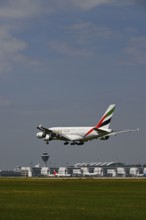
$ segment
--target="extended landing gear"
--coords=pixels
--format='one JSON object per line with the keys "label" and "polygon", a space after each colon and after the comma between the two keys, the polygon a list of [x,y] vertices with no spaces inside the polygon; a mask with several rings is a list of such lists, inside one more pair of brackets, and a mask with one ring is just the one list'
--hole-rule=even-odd
{"label": "extended landing gear", "polygon": [[[78,142],[74,141],[69,144],[71,145],[83,145],[84,143],[85,142],[80,142],[82,141]],[[65,143],[64,141],[64,145],[68,145],[69,143],[67,140]]]}
{"label": "extended landing gear", "polygon": [[68,145],[70,143],[66,141],[65,143],[64,141],[64,145]]}
{"label": "extended landing gear", "polygon": [[82,141],[78,142],[71,142],[70,145],[84,145],[84,142],[80,142]]}
{"label": "extended landing gear", "polygon": [[76,144],[78,145],[84,145],[84,142],[80,142],[78,143]]}
{"label": "extended landing gear", "polygon": [[46,141],[47,146],[49,143],[49,141]]}

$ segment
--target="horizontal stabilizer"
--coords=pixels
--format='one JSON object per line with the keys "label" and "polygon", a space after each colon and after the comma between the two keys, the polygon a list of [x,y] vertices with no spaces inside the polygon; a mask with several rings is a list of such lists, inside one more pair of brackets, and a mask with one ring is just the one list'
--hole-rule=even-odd
{"label": "horizontal stabilizer", "polygon": [[94,130],[99,132],[100,133],[111,133],[112,131],[112,129],[105,128],[99,127],[101,128],[96,128],[95,126]]}

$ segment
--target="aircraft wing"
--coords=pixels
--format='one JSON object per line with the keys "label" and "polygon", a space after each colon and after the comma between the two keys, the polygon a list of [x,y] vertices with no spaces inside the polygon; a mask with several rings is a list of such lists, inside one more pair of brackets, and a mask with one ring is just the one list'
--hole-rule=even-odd
{"label": "aircraft wing", "polygon": [[82,136],[78,135],[64,135],[64,133],[62,136],[67,138],[65,139],[68,139],[70,141],[78,141],[83,139]]}
{"label": "aircraft wing", "polygon": [[139,128],[131,130],[129,129],[122,130],[118,130],[114,131],[109,129],[108,130],[106,129],[99,129],[101,128],[97,129],[95,128],[94,130],[98,131],[99,137],[100,138],[107,139],[112,136],[116,136],[117,134],[131,132],[135,131],[139,131]]}
{"label": "aircraft wing", "polygon": [[109,136],[114,136],[121,133],[133,132],[134,131],[139,131],[139,128],[131,130],[129,129],[122,130],[112,131],[112,132],[107,135]]}
{"label": "aircraft wing", "polygon": [[40,124],[38,127],[37,125],[37,129],[41,130],[41,131],[46,133],[44,134],[50,134],[51,132],[52,131],[44,127]]}

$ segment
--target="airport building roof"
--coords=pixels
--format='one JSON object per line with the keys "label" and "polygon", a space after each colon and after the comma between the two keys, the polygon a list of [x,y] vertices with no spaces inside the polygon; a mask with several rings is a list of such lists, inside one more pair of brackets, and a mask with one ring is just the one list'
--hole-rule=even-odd
{"label": "airport building roof", "polygon": [[84,163],[77,163],[73,166],[76,167],[114,167],[121,166],[125,166],[125,164],[120,162],[91,162],[87,163],[83,162]]}

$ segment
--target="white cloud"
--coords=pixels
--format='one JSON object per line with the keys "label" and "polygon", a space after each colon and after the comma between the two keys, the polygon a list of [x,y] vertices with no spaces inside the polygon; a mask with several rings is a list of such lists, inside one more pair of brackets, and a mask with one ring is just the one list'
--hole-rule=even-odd
{"label": "white cloud", "polygon": [[79,48],[78,46],[78,48],[71,46],[67,43],[66,42],[58,41],[57,40],[55,41],[49,42],[49,48],[60,54],[68,55],[73,56],[92,56],[93,54],[93,53],[83,48]]}
{"label": "white cloud", "polygon": [[114,1],[112,0],[70,0],[66,1],[68,0],[64,0],[64,2],[69,2],[70,6],[70,7],[77,8],[83,10],[89,10],[100,5],[112,3]]}
{"label": "white cloud", "polygon": [[2,2],[0,2],[0,18],[7,19],[18,19],[23,18],[21,19],[28,18],[32,17],[36,15],[37,15],[42,12],[43,8],[43,6],[42,2],[46,2],[44,0],[40,1],[42,0],[6,0]]}
{"label": "white cloud", "polygon": [[132,37],[130,41],[128,46],[124,49],[127,54],[129,55],[133,62],[134,63],[142,64],[146,64],[146,37]]}
{"label": "white cloud", "polygon": [[[138,0],[53,0],[52,2],[48,2],[49,9],[50,8],[52,8],[52,11],[67,9],[74,10],[90,10],[96,7],[107,4],[115,4],[120,5],[124,4],[125,5],[129,4],[133,4],[137,2],[138,2]],[[144,1],[145,0],[141,0],[139,1]]]}
{"label": "white cloud", "polygon": [[49,48],[60,54],[75,56],[93,56],[99,48],[100,47],[101,48],[103,44],[100,42],[106,41],[110,39],[116,38],[119,34],[118,32],[114,31],[110,28],[106,27],[100,27],[96,25],[89,22],[81,22],[68,26],[62,26],[60,31],[64,30],[63,31],[63,39],[50,40],[49,41]]}
{"label": "white cloud", "polygon": [[[22,63],[26,65],[35,65],[39,63],[34,59],[29,58],[23,53],[30,48],[29,42],[27,44],[23,38],[23,40],[15,36],[16,31],[21,31],[24,21],[47,14],[56,13],[61,10],[90,10],[101,5],[114,3],[115,2],[120,2],[120,0],[54,0],[50,1],[46,0],[5,0],[0,2],[0,73],[4,72],[9,71],[13,68],[14,64]],[[95,37],[100,37],[107,38],[115,36],[113,32],[110,28],[102,27],[97,27],[92,24],[88,23],[81,23],[74,25],[69,29],[68,27],[68,32],[70,32],[74,38],[74,44],[69,42],[65,42],[65,40],[53,42],[49,44],[50,48],[55,49],[58,53],[69,54],[73,56],[78,55],[86,56],[90,56],[94,53],[90,51],[88,46],[84,47],[87,42]],[[82,43],[84,46],[81,46]],[[132,2],[135,0],[131,0]]]}
{"label": "white cloud", "polygon": [[101,38],[103,39],[114,38],[118,36],[119,36],[118,32],[114,31],[110,28],[106,27],[98,26],[89,22],[81,22],[83,23],[78,23],[66,28],[66,29],[70,34],[76,36],[74,37],[80,41],[80,42],[84,42],[84,41],[93,39]]}
{"label": "white cloud", "polygon": [[15,52],[19,51],[23,51],[27,46],[25,42],[22,41],[17,39],[10,34],[9,31],[4,28],[4,31],[2,27],[1,26],[0,36],[0,40],[3,42],[0,44],[0,55],[6,55],[6,56],[10,55]]}
{"label": "white cloud", "polygon": [[52,13],[61,10],[89,10],[100,5],[106,4],[110,4],[116,0],[55,0],[51,1],[45,0],[6,0],[1,2],[0,3],[0,18],[5,19],[26,19],[46,13]]}
{"label": "white cloud", "polygon": [[0,97],[0,107],[2,107],[9,106],[11,102],[7,99],[3,98],[5,97]]}
{"label": "white cloud", "polygon": [[11,34],[10,33],[11,28],[7,27],[9,26],[4,26],[0,25],[0,73],[2,73],[11,69],[13,63],[16,62],[16,57],[20,55],[28,46],[24,41],[18,39]]}
{"label": "white cloud", "polygon": [[61,10],[90,10],[101,5],[108,4],[116,3],[117,4],[126,4],[138,2],[135,0],[86,0],[51,0],[53,1],[45,0],[6,0],[4,1],[0,1],[0,18],[3,19],[28,19],[32,17],[40,15],[45,13],[49,14],[50,13],[54,13]]}

